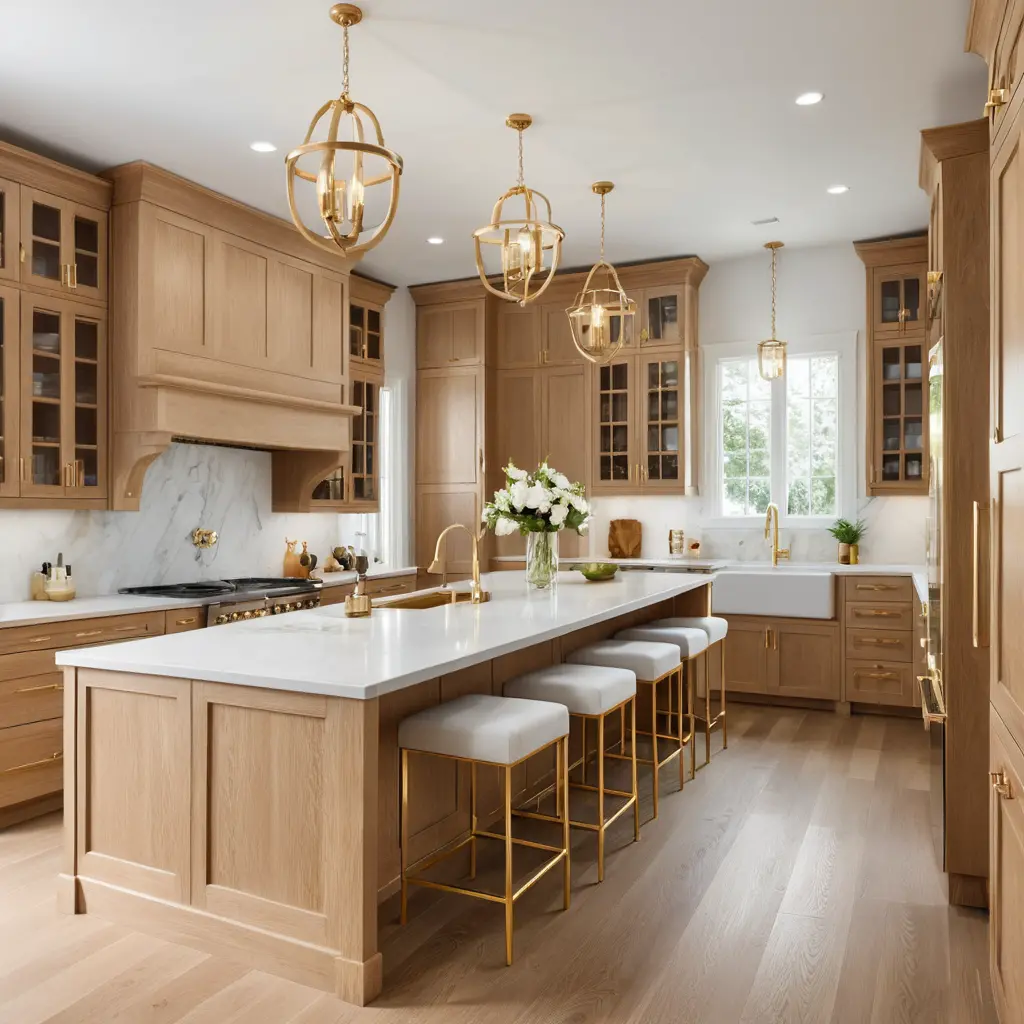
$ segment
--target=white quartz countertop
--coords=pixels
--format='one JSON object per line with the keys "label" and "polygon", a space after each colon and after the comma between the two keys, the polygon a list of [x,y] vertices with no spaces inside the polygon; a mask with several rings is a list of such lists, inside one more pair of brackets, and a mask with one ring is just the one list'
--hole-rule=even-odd
{"label": "white quartz countertop", "polygon": [[475,606],[469,603],[425,609],[391,609],[377,606],[370,618],[346,618],[340,605],[183,633],[57,653],[58,664],[105,670],[167,676],[363,699],[369,699],[548,640],[707,585],[710,576],[661,573],[627,573],[609,582],[589,583],[576,573],[560,573],[557,587],[550,591],[529,591],[521,573],[501,572],[485,575],[484,586],[493,594],[489,602]]}
{"label": "white quartz countertop", "polygon": [[[37,625],[59,621],[170,610],[207,605],[225,600],[225,595],[216,595],[204,598],[195,597],[184,599],[115,594],[95,597],[79,597],[67,602],[31,601],[0,603],[0,627]],[[415,567],[397,568],[370,568],[367,574],[368,578],[386,578],[414,574],[418,571]],[[325,587],[356,582],[356,572],[327,573],[323,581]]]}

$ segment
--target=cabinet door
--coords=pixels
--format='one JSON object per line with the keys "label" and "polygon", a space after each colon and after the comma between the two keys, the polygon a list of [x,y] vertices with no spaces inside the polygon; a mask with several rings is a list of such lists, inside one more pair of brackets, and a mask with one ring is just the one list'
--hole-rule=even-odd
{"label": "cabinet door", "polygon": [[681,353],[674,353],[668,357],[642,356],[638,361],[641,384],[639,423],[641,456],[640,472],[644,491],[682,492],[684,488],[683,447],[688,425],[685,418],[686,398]]}
{"label": "cabinet door", "polygon": [[770,649],[768,653],[768,692],[777,695],[839,700],[841,693],[841,677],[839,627],[834,623],[819,623],[780,619],[772,622],[769,628]]}
{"label": "cabinet door", "polygon": [[497,365],[500,369],[531,368],[541,364],[541,308],[531,305],[524,308],[504,302],[497,312]]}
{"label": "cabinet door", "polygon": [[23,460],[21,495],[25,497],[62,498],[67,480],[67,457],[63,446],[65,433],[62,412],[64,404],[73,394],[72,384],[67,378],[69,363],[68,353],[74,351],[74,340],[69,335],[69,318],[63,315],[65,305],[58,299],[48,300],[23,293],[21,307],[22,331],[21,360],[21,456]]}
{"label": "cabinet door", "polygon": [[484,350],[484,300],[458,303],[450,303],[420,307],[417,314],[417,367],[422,368],[443,368],[453,365],[482,363]]}
{"label": "cabinet door", "polygon": [[277,370],[305,377],[323,378],[325,368],[317,364],[318,350],[314,311],[318,281],[317,268],[312,264],[281,255],[269,260],[267,268],[267,344],[265,359]]}
{"label": "cabinet door", "polygon": [[1019,1021],[1019,1009],[1024,1005],[1024,916],[1020,913],[1024,902],[1024,764],[1024,757],[997,714],[993,713],[990,748],[990,772],[995,773],[990,798],[990,864],[989,893],[990,925],[989,948],[992,988],[1002,1021]]}
{"label": "cabinet door", "polygon": [[[519,468],[533,470],[546,453],[542,437],[543,425],[541,371],[535,369],[497,370],[496,379],[496,400],[495,441],[492,452],[501,468],[511,461]],[[526,539],[517,534],[504,537],[495,537],[493,551],[495,555],[524,555]]]}
{"label": "cabinet door", "polygon": [[[541,453],[553,466],[566,475],[570,481],[587,483],[590,463],[590,438],[586,426],[590,421],[588,377],[587,366],[579,365],[546,368],[541,372],[542,392],[541,422],[542,426]],[[567,557],[575,557],[586,551],[587,541],[573,531],[562,530],[559,541],[559,555]]]}
{"label": "cabinet door", "polygon": [[107,489],[106,471],[107,455],[106,434],[107,412],[107,356],[105,319],[90,307],[69,308],[64,314],[66,343],[63,352],[67,397],[63,411],[63,451],[69,464],[65,496],[79,498],[103,498]]}
{"label": "cabinet door", "polygon": [[643,291],[639,305],[642,319],[642,327],[639,335],[640,347],[655,346],[677,346],[681,348],[685,344],[684,331],[684,306],[685,298],[683,288],[678,286],[670,286],[662,288],[650,288]]}
{"label": "cabinet door", "polygon": [[60,291],[66,288],[67,268],[72,250],[71,240],[67,236],[68,204],[56,196],[23,187],[21,191],[21,242],[25,250],[25,261],[22,265],[21,279],[23,283],[39,288]]}
{"label": "cabinet door", "polygon": [[0,287],[0,497],[10,497],[19,495],[19,458],[21,454],[19,442],[19,323],[18,319],[19,293],[12,288]]}
{"label": "cabinet door", "polygon": [[927,267],[917,264],[878,269],[874,273],[874,290],[873,309],[875,334],[901,334],[916,330],[924,330],[927,318]]}
{"label": "cabinet door", "polygon": [[446,371],[422,371],[418,377],[416,405],[417,423],[417,482],[422,485],[453,486],[478,485],[482,483],[483,457],[483,399],[484,369],[475,367],[456,367]]}
{"label": "cabinet door", "polygon": [[[416,558],[418,566],[425,569],[431,563],[439,535],[448,526],[454,523],[461,523],[472,529],[479,527],[482,510],[479,493],[474,489],[462,489],[447,491],[417,488],[416,513]],[[469,574],[472,568],[472,545],[470,537],[465,531],[457,530],[446,536],[444,552],[448,574]]]}
{"label": "cabinet door", "polygon": [[873,353],[872,392],[869,408],[874,432],[869,484],[872,493],[928,494],[928,435],[929,417],[927,355],[924,337],[919,334],[905,339],[892,336],[875,344]]}
{"label": "cabinet door", "polygon": [[379,419],[380,379],[354,377],[351,390],[352,404],[361,408],[361,413],[353,418],[352,429],[351,460],[349,479],[351,488],[350,501],[356,505],[376,504],[379,500]]}
{"label": "cabinet door", "polygon": [[629,356],[594,368],[596,407],[593,411],[596,428],[596,437],[594,447],[594,469],[591,482],[593,493],[636,492],[639,488],[639,454],[637,446],[637,380],[638,363],[635,358]]}
{"label": "cabinet door", "polygon": [[65,210],[66,223],[64,230],[69,249],[67,261],[70,266],[69,287],[75,297],[103,301],[107,300],[107,214],[83,205],[67,204]]}
{"label": "cabinet door", "polygon": [[542,355],[542,364],[557,366],[579,365],[584,366],[586,362],[575,346],[564,304],[547,304],[542,309],[543,326]]}
{"label": "cabinet door", "polygon": [[350,302],[349,350],[350,361],[379,369],[383,367],[384,352],[383,311],[380,306],[365,302]]}
{"label": "cabinet door", "polygon": [[769,628],[765,623],[757,620],[744,621],[730,618],[728,634],[725,642],[726,689],[731,691],[757,693],[768,693]]}
{"label": "cabinet door", "polygon": [[0,179],[0,280],[17,280],[20,275],[20,223],[21,219],[20,198],[20,187],[17,183]]}

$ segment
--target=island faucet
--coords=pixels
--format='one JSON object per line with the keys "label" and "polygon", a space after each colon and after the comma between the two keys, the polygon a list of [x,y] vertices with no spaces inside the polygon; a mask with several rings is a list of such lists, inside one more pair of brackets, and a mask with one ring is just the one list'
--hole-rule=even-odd
{"label": "island faucet", "polygon": [[433,573],[447,574],[446,560],[443,552],[446,535],[450,532],[457,529],[465,530],[470,535],[472,543],[472,569],[471,602],[476,605],[490,600],[490,593],[482,588],[480,576],[479,545],[477,534],[464,524],[457,523],[448,526],[440,534],[436,542],[434,558],[427,571]]}
{"label": "island faucet", "polygon": [[771,536],[772,544],[772,565],[777,567],[779,558],[789,559],[791,553],[789,548],[780,548],[778,540],[779,520],[779,509],[777,504],[773,502],[767,506],[764,533],[765,540]]}

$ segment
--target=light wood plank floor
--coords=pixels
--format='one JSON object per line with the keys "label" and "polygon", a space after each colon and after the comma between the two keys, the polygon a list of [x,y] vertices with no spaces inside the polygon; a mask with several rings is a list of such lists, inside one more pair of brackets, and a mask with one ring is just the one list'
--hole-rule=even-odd
{"label": "light wood plank floor", "polygon": [[751,1022],[806,1022],[810,1024],[966,1024],[995,1021],[987,977],[986,915],[947,907],[928,822],[928,746],[919,722],[877,717],[842,718],[819,712],[736,706],[730,710],[730,747],[678,795],[671,769],[663,783],[660,819],[646,825],[635,847],[627,814],[610,834],[606,882],[596,886],[593,836],[579,836],[573,862],[573,907],[560,914],[559,881],[541,882],[517,907],[516,964],[504,967],[501,909],[457,897],[417,891],[408,927],[396,928],[391,904],[381,910],[386,994],[372,1007],[360,1010],[311,989],[88,916],[64,917],[55,911],[53,879],[58,867],[59,819],[56,815],[0,833],[0,1020],[5,1024],[367,1024],[499,1024],[613,1022],[630,1024],[747,1024]]}

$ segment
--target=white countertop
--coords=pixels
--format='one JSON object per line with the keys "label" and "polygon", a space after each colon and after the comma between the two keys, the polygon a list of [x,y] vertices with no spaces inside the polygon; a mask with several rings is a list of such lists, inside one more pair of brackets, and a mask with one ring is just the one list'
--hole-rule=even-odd
{"label": "white countertop", "polygon": [[168,676],[363,699],[369,699],[548,640],[708,584],[709,576],[662,573],[627,573],[609,582],[589,583],[576,573],[562,573],[553,591],[529,591],[521,573],[499,572],[484,576],[484,585],[493,595],[489,602],[476,606],[466,603],[427,609],[392,609],[377,607],[369,618],[348,619],[339,605],[190,632],[58,653],[57,664],[106,670]]}
{"label": "white countertop", "polygon": [[[0,603],[0,627],[37,625],[58,621],[179,609],[206,605],[224,600],[225,595],[185,599],[116,594],[96,597],[79,597],[67,602],[31,601]],[[386,578],[414,574],[418,571],[415,567],[397,568],[379,567],[369,569],[368,578]],[[356,582],[356,572],[327,573],[323,581],[325,587]]]}

